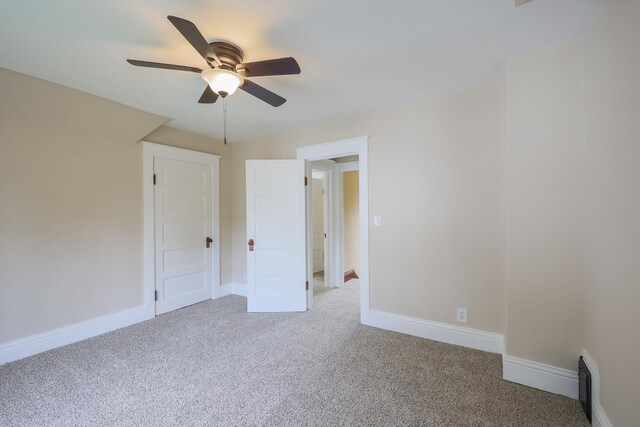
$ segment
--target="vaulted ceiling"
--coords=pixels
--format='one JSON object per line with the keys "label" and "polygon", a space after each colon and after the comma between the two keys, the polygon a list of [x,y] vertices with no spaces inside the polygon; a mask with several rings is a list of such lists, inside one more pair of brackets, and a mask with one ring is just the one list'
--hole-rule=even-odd
{"label": "vaulted ceiling", "polygon": [[287,56],[296,57],[302,69],[301,75],[254,78],[256,82],[287,98],[288,102],[279,108],[274,108],[240,91],[228,98],[229,140],[241,140],[291,127],[331,120],[350,115],[390,108],[436,95],[471,87],[492,84],[503,80],[504,59],[516,53],[577,38],[594,22],[603,0],[535,0],[515,9],[513,0],[362,0],[94,0],[31,0],[4,2],[0,8],[0,66],[58,83],[170,118],[169,126],[219,138],[222,134],[222,106],[220,102],[208,106],[196,103],[206,85],[197,74],[183,72],[133,67],[124,61],[128,58],[204,67],[203,60],[165,17],[175,15],[193,21],[207,39],[231,40],[242,48],[248,61]]}

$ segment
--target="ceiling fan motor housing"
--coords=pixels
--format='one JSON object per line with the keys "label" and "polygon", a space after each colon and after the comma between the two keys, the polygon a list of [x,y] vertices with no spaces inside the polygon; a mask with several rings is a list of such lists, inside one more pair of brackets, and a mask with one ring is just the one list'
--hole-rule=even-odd
{"label": "ceiling fan motor housing", "polygon": [[[220,68],[235,72],[238,64],[242,63],[243,59],[243,53],[241,49],[235,45],[225,41],[216,41],[208,43],[213,49],[222,64]],[[207,58],[210,62],[214,62],[214,58]]]}

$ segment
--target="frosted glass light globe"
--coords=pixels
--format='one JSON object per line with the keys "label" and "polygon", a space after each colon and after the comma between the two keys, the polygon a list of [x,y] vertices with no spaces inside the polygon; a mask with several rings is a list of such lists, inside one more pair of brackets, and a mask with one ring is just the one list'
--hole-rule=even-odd
{"label": "frosted glass light globe", "polygon": [[234,93],[240,85],[244,83],[243,77],[236,73],[225,69],[209,69],[202,72],[202,77],[209,85],[214,92],[220,96],[225,97]]}

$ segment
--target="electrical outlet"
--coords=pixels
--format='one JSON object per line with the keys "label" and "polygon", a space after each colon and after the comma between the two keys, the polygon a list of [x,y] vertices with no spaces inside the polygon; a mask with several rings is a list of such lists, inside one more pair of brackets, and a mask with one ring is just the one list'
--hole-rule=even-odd
{"label": "electrical outlet", "polygon": [[457,315],[456,320],[459,322],[467,324],[467,309],[458,307],[457,310]]}
{"label": "electrical outlet", "polygon": [[374,226],[379,227],[382,225],[382,220],[381,215],[375,215],[374,218]]}

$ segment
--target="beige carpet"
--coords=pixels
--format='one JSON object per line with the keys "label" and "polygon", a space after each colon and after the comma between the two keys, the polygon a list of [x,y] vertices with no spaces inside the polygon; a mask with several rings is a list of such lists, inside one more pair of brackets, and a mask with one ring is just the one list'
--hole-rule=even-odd
{"label": "beige carpet", "polygon": [[314,287],[313,286],[314,297],[331,289],[325,286],[324,275],[324,271],[320,271],[322,272],[314,273],[313,277]]}
{"label": "beige carpet", "polygon": [[0,367],[0,426],[91,425],[348,426],[352,425],[411,426],[587,426],[577,401],[502,381],[500,356],[362,326],[358,322],[358,284],[350,282],[344,288],[328,290],[316,296],[314,310],[306,313],[268,314],[247,314],[245,298],[232,296],[191,306],[140,324]]}

